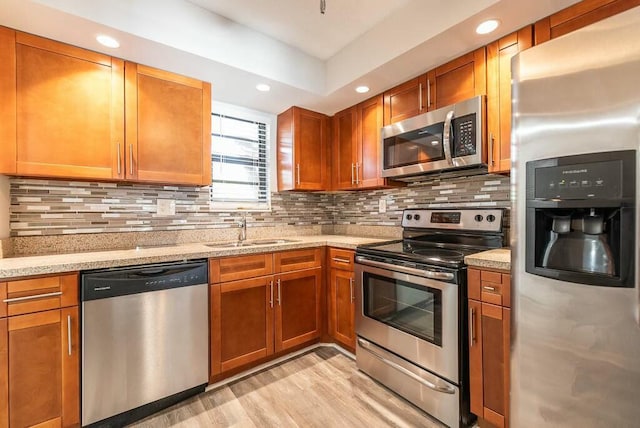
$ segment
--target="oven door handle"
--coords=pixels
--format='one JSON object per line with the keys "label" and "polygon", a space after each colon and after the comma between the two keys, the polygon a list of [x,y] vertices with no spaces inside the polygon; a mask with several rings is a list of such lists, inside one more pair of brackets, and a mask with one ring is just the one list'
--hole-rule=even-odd
{"label": "oven door handle", "polygon": [[381,268],[410,274],[429,278],[430,279],[450,281],[454,279],[454,274],[449,272],[442,272],[425,270],[401,266],[393,265],[381,262],[373,261],[360,256],[356,257],[356,262],[363,264]]}
{"label": "oven door handle", "polygon": [[455,394],[455,389],[447,386],[437,385],[419,376],[394,362],[378,354],[371,349],[368,342],[358,337],[358,343],[363,349],[382,362],[392,368],[411,378],[424,386],[437,392],[449,394]]}

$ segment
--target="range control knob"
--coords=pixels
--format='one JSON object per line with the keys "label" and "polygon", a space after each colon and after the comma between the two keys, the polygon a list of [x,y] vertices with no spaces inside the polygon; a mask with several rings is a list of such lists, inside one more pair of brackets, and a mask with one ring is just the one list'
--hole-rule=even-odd
{"label": "range control knob", "polygon": [[494,222],[496,219],[494,215],[490,214],[487,217],[487,221],[490,222]]}
{"label": "range control knob", "polygon": [[415,214],[414,217],[414,218],[417,222],[420,218],[420,215],[419,214]]}
{"label": "range control knob", "polygon": [[483,220],[483,216],[479,214],[476,214],[474,218],[476,222],[481,222]]}
{"label": "range control knob", "polygon": [[407,214],[406,217],[407,220],[412,220],[413,216],[411,214]]}

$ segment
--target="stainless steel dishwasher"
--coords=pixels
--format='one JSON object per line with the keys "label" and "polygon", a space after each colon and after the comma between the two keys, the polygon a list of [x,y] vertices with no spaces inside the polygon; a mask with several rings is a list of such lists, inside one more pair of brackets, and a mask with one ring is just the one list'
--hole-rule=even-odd
{"label": "stainless steel dishwasher", "polygon": [[137,420],[204,390],[208,380],[209,342],[208,337],[208,277],[207,262],[203,261],[160,264],[86,272],[82,276],[81,292],[82,304],[82,425],[119,426]]}

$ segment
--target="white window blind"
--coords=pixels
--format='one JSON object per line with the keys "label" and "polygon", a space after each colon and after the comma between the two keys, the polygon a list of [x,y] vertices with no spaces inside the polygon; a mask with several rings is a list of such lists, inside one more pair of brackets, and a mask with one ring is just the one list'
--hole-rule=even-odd
{"label": "white window blind", "polygon": [[212,165],[211,208],[216,209],[228,210],[241,209],[270,209],[269,171],[269,124],[264,121],[240,117],[239,114],[227,115],[213,111],[212,117]]}

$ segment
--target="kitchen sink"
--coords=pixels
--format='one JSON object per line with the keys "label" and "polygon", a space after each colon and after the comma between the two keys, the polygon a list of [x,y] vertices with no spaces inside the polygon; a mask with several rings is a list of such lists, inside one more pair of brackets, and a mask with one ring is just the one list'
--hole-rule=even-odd
{"label": "kitchen sink", "polygon": [[227,243],[213,243],[205,244],[206,246],[214,248],[222,248],[247,247],[265,245],[271,245],[289,243],[298,242],[300,241],[288,239],[264,239],[262,240],[238,241]]}

